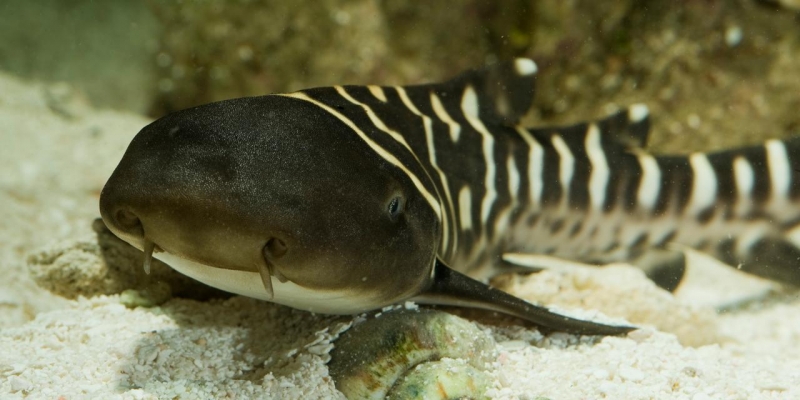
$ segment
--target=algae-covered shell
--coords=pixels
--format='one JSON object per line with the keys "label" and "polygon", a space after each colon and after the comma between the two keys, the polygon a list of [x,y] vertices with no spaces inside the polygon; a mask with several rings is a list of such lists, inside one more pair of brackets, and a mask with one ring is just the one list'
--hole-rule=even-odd
{"label": "algae-covered shell", "polygon": [[445,358],[438,361],[426,362],[418,365],[401,377],[388,392],[386,398],[390,400],[436,399],[489,399],[484,394],[492,386],[492,381],[484,370],[476,368],[463,359],[455,359]]}
{"label": "algae-covered shell", "polygon": [[493,339],[470,322],[444,312],[429,310],[400,310],[384,313],[378,317],[355,326],[338,339],[332,352],[329,369],[338,389],[350,399],[399,399],[422,398],[430,399],[469,398],[482,398],[491,381],[484,370],[496,357],[496,345]]}

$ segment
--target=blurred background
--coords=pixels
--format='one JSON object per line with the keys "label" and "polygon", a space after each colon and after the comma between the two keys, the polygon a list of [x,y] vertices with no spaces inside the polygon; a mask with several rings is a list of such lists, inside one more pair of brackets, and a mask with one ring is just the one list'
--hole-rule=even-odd
{"label": "blurred background", "polygon": [[711,149],[797,133],[800,129],[800,0],[612,0],[448,0],[426,1],[384,0],[317,0],[313,1],[227,0],[168,1],[6,0],[0,2],[0,70],[31,80],[68,83],[62,95],[80,97],[96,107],[125,110],[155,118],[168,112],[217,100],[336,84],[410,84],[444,79],[464,69],[517,56],[531,56],[540,66],[537,100],[530,124],[566,123],[603,116],[615,107],[641,101],[649,106],[654,117],[653,150],[665,152]]}

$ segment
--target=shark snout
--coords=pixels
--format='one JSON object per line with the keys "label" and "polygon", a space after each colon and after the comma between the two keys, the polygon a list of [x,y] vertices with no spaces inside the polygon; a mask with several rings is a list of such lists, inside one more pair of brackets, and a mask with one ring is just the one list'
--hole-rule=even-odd
{"label": "shark snout", "polygon": [[[214,203],[204,202],[200,196],[172,197],[165,196],[163,190],[129,190],[137,185],[120,185],[112,178],[100,194],[100,211],[104,223],[116,236],[143,251],[147,251],[148,245],[155,246],[155,254],[164,252],[210,266],[228,269],[257,271],[286,280],[280,270],[283,266],[290,265],[297,254],[298,243],[294,236],[285,231],[272,229],[262,223],[254,224],[236,214],[220,199]],[[143,197],[138,193],[153,193]]]}

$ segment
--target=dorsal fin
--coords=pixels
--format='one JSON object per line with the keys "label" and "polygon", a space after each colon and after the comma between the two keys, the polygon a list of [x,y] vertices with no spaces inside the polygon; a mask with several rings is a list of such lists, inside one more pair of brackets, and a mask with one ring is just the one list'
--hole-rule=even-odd
{"label": "dorsal fin", "polygon": [[548,136],[555,133],[560,136],[569,144],[575,140],[579,146],[584,140],[585,134],[591,124],[596,125],[599,131],[601,140],[604,146],[621,146],[630,149],[643,149],[647,143],[650,127],[649,109],[643,104],[634,104],[627,108],[622,109],[602,119],[592,122],[587,122],[566,126],[529,128],[528,130],[535,136]]}
{"label": "dorsal fin", "polygon": [[[428,85],[445,103],[454,101],[453,108],[457,107],[463,102],[464,96],[474,95],[477,101],[476,116],[486,123],[513,126],[527,113],[533,103],[535,78],[538,68],[532,60],[525,58],[519,58],[514,60],[499,63],[479,69],[469,70],[452,79],[439,84]],[[469,112],[469,108],[465,108],[464,112]]]}
{"label": "dorsal fin", "polygon": [[599,121],[598,124],[602,135],[609,140],[613,140],[622,145],[629,148],[637,148],[642,149],[646,147],[650,128],[650,121],[649,110],[647,106],[639,103],[640,104],[634,104],[611,115]]}

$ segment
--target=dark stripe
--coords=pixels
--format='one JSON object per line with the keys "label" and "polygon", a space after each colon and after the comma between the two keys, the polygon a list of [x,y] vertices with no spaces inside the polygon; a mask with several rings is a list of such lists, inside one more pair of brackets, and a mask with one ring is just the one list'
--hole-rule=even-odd
{"label": "dark stripe", "polygon": [[568,234],[570,238],[574,238],[575,237],[580,233],[583,226],[583,222],[580,220],[576,222],[575,222],[570,229],[569,234]]}
{"label": "dark stripe", "polygon": [[557,219],[550,224],[550,233],[553,235],[557,234],[564,226],[564,220],[562,219]]}
{"label": "dark stripe", "polygon": [[648,244],[649,233],[645,232],[640,232],[637,236],[635,240],[632,241],[628,247],[633,251],[638,249],[639,250],[640,250]]}
{"label": "dark stripe", "polygon": [[558,196],[551,199],[556,202],[561,198],[563,192],[560,182],[560,157],[552,145],[552,136],[559,136],[567,146],[574,159],[573,173],[568,192],[569,209],[580,210],[588,209],[589,201],[588,183],[591,170],[591,165],[584,146],[588,124],[580,124],[562,127],[539,129],[529,129],[533,136],[539,141],[545,144],[545,160],[547,164],[547,147],[554,152],[552,157],[556,159],[555,173],[548,172],[547,167],[544,175],[545,185],[545,190],[548,190],[546,182],[550,180],[557,181],[559,185]]}
{"label": "dark stripe", "polygon": [[505,140],[504,136],[508,135],[508,128],[503,127],[485,126],[495,139],[494,148],[494,158],[496,166],[495,184],[495,188],[497,195],[488,217],[486,230],[490,239],[494,239],[497,235],[503,232],[496,232],[496,222],[499,215],[511,205],[512,200],[509,194],[509,173],[507,167],[507,162],[508,154],[513,152],[513,142],[509,140]]}
{"label": "dark stripe", "polygon": [[738,195],[735,180],[733,164],[736,155],[734,152],[727,151],[708,154],[708,158],[717,179],[717,203],[721,203],[730,206],[734,205]]}
{"label": "dark stripe", "polygon": [[597,124],[601,132],[601,137],[604,143],[609,143],[613,142],[614,145],[618,145],[642,148],[646,145],[650,128],[650,122],[649,117],[635,123],[629,120],[628,116],[629,110],[624,109],[612,115],[597,122]]}
{"label": "dark stripe", "polygon": [[564,129],[563,133],[559,134],[567,145],[574,158],[574,163],[572,180],[569,187],[569,205],[571,210],[587,210],[589,205],[589,193],[588,188],[591,169],[591,164],[585,149],[585,142],[587,130],[590,125],[584,124],[575,125]]}
{"label": "dark stripe", "polygon": [[784,141],[791,170],[792,177],[789,194],[790,198],[795,201],[800,200],[800,137],[794,137]]}
{"label": "dark stripe", "polygon": [[732,238],[730,239],[725,239],[719,242],[717,246],[716,256],[722,261],[732,266],[736,267],[741,261],[740,257],[735,254],[736,244],[736,238]]}
{"label": "dark stripe", "polygon": [[705,209],[698,214],[697,213],[696,219],[699,223],[704,224],[710,222],[713,216],[718,212],[725,212],[719,208],[712,205],[712,206]]}
{"label": "dark stripe", "polygon": [[679,156],[667,156],[663,157],[655,157],[661,172],[661,190],[659,191],[658,200],[653,211],[654,215],[661,215],[668,211],[672,211],[672,206],[676,212],[683,212],[691,196],[691,191],[694,177],[692,169],[687,157]]}
{"label": "dark stripe", "polygon": [[608,188],[606,194],[606,200],[605,211],[611,211],[616,207],[620,207],[629,213],[637,207],[637,195],[640,184],[642,173],[641,167],[637,158],[630,154],[624,154],[617,148],[609,148],[606,152],[611,173]]}
{"label": "dark stripe", "polygon": [[[516,131],[511,134],[504,136],[502,140],[514,141],[517,145],[511,146],[511,153],[514,159],[520,176],[520,182],[518,200],[520,209],[529,209],[534,206],[531,202],[530,195],[531,182],[529,174],[529,168],[531,163],[530,156],[530,149],[528,145]],[[519,218],[514,218],[511,223],[516,223]]]}
{"label": "dark stripe", "polygon": [[[633,210],[636,205],[636,194],[641,174],[641,169],[636,159],[626,154],[628,147],[643,147],[646,143],[650,126],[649,117],[633,124],[628,118],[629,110],[625,109],[597,122],[600,133],[601,144],[610,170],[608,185],[603,207],[605,211],[613,210],[621,199],[627,212]],[[570,186],[569,201],[570,206],[577,209],[587,209],[589,200],[588,184],[591,172],[591,167],[585,148],[585,142],[588,124],[583,123],[564,127],[550,127],[528,129],[540,142],[549,143],[549,135],[558,134],[569,147],[575,159],[573,178]],[[556,202],[560,197],[548,190],[548,198]],[[557,179],[558,175],[545,174],[548,179]]]}
{"label": "dark stripe", "polygon": [[667,235],[666,235],[659,239],[659,241],[654,243],[653,244],[654,247],[661,247],[669,243],[675,238],[677,234],[677,230],[672,229]]}
{"label": "dark stripe", "polygon": [[533,137],[541,144],[544,153],[542,177],[543,187],[541,197],[541,202],[542,206],[553,206],[558,204],[562,195],[562,189],[559,177],[560,169],[560,158],[557,152],[553,146],[550,139],[550,135],[543,134],[540,132],[531,132],[536,135]]}

